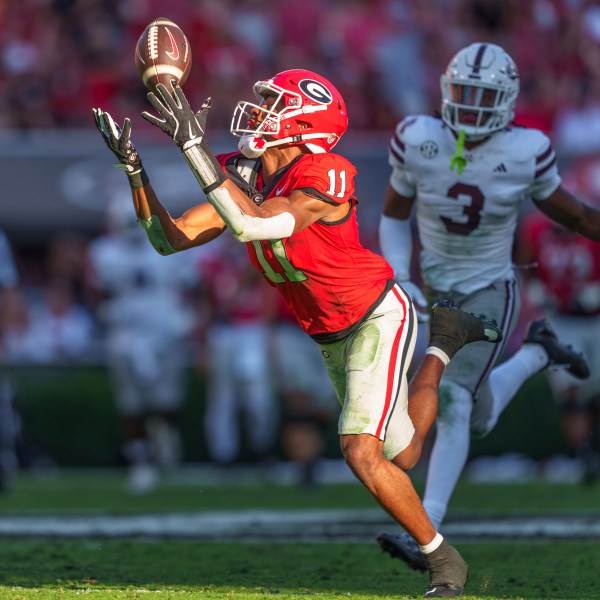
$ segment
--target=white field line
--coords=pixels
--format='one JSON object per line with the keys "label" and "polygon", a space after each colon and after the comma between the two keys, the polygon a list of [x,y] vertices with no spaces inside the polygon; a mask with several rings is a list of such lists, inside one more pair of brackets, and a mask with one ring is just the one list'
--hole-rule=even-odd
{"label": "white field line", "polygon": [[[167,538],[194,539],[198,541],[295,542],[323,542],[327,541],[372,542],[379,531],[399,531],[391,519],[378,509],[370,510],[321,510],[267,511],[263,510],[125,515],[85,515],[25,516],[0,516],[0,537],[48,537],[81,538],[85,537],[162,539]],[[553,517],[483,518],[449,521],[441,532],[452,540],[553,539],[600,539],[600,516],[552,516]]]}

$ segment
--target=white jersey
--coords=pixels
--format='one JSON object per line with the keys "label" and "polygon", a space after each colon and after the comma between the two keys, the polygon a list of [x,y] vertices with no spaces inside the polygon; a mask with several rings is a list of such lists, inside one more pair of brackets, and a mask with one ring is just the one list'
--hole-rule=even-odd
{"label": "white jersey", "polygon": [[108,299],[101,308],[100,316],[108,326],[129,330],[137,336],[181,337],[186,335],[194,321],[194,316],[184,297],[185,293],[199,283],[194,253],[173,255],[165,257],[157,253],[142,234],[141,239],[129,240],[126,236],[108,235],[98,238],[91,243],[89,253],[91,284],[108,295]]}
{"label": "white jersey", "polygon": [[460,175],[449,166],[456,149],[456,135],[438,118],[423,115],[407,117],[398,125],[390,143],[389,161],[393,169],[390,184],[396,192],[403,196],[416,198],[416,218],[422,248],[421,267],[425,283],[433,289],[446,292],[453,291],[467,294],[490,285],[495,280],[513,278],[512,247],[521,203],[528,197],[540,201],[549,197],[560,185],[555,153],[547,136],[538,130],[514,127],[497,132],[476,148],[464,151],[466,166]]}

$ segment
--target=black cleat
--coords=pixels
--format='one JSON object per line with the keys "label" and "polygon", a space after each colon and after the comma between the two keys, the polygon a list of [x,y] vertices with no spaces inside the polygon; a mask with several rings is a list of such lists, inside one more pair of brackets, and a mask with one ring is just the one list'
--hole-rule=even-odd
{"label": "black cleat", "polygon": [[574,350],[570,345],[562,344],[548,322],[544,319],[532,321],[528,328],[524,343],[536,343],[542,346],[548,355],[549,359],[548,366],[564,367],[570,374],[579,379],[587,379],[590,374],[589,366],[584,356],[580,353]]}
{"label": "black cleat", "polygon": [[443,351],[450,359],[465,345],[472,342],[485,341],[492,343],[499,343],[503,337],[502,331],[498,328],[494,322],[487,320],[482,316],[477,316],[463,311],[448,301],[438,299],[432,307],[431,313],[429,346],[433,346]]}
{"label": "black cleat", "polygon": [[379,533],[376,539],[383,552],[388,552],[392,558],[398,558],[405,562],[409,568],[419,571],[426,571],[427,567],[423,556],[418,545],[412,536],[407,533],[396,535],[385,533]]}
{"label": "black cleat", "polygon": [[455,548],[451,546],[444,540],[436,550],[429,554],[424,555],[424,559],[430,574],[430,580],[429,587],[423,596],[429,598],[452,597],[461,597],[467,580],[468,572],[468,566]]}

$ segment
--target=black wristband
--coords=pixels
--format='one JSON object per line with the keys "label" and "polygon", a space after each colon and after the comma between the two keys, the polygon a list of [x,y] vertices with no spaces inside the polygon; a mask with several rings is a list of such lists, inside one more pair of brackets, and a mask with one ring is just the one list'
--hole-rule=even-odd
{"label": "black wristband", "polygon": [[143,187],[149,183],[149,179],[143,165],[140,170],[132,173],[127,173],[131,189],[138,189]]}
{"label": "black wristband", "polygon": [[206,187],[203,187],[203,191],[205,195],[207,195],[222,185],[227,179],[227,177],[225,177],[221,179]]}

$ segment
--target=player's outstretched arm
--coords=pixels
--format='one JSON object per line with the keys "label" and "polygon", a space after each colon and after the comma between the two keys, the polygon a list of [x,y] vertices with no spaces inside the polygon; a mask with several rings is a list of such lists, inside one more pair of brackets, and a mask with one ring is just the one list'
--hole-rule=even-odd
{"label": "player's outstretched arm", "polygon": [[594,208],[580,201],[561,186],[559,186],[548,198],[542,201],[535,201],[535,205],[545,214],[553,220],[573,231],[596,242],[600,242],[600,210]]}
{"label": "player's outstretched arm", "polygon": [[192,110],[188,101],[179,85],[173,80],[173,96],[163,84],[157,84],[158,96],[151,91],[147,96],[149,101],[158,113],[159,117],[147,112],[142,113],[143,118],[160,129],[169,136],[180,149],[206,195],[221,185],[228,179],[221,166],[208,146],[205,134],[206,120],[211,104],[210,98],[205,101],[197,113]]}
{"label": "player's outstretched arm", "polygon": [[209,201],[238,240],[244,242],[255,240],[278,239],[289,237],[294,232],[296,221],[291,211],[283,210],[277,214],[264,214],[231,182],[214,156],[208,145],[205,134],[207,113],[210,108],[210,99],[205,102],[197,113],[192,110],[180,86],[172,81],[173,96],[162,83],[156,86],[160,97],[150,91],[148,99],[160,116],[158,117],[147,112],[142,113],[143,117],[152,124],[158,127],[170,137],[180,149]]}
{"label": "player's outstretched arm", "polygon": [[131,123],[129,118],[126,118],[122,128],[114,121],[110,114],[98,108],[93,108],[92,111],[96,126],[108,148],[118,160],[116,167],[124,171],[127,176],[132,189],[140,188],[149,183],[148,177],[143,167],[141,159],[130,138],[131,130]]}
{"label": "player's outstretched arm", "polygon": [[107,146],[119,161],[116,166],[125,172],[130,184],[134,206],[138,222],[142,226],[154,248],[161,254],[166,255],[208,242],[220,234],[225,229],[225,224],[212,207],[207,204],[198,206],[191,209],[178,219],[174,219],[159,201],[146,173],[139,155],[131,141],[131,123],[128,118],[124,120],[123,129],[116,124],[110,114],[100,109],[92,109],[95,123]]}

